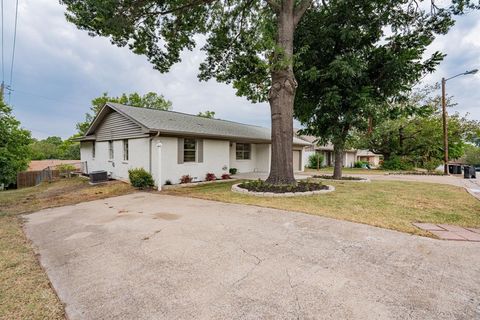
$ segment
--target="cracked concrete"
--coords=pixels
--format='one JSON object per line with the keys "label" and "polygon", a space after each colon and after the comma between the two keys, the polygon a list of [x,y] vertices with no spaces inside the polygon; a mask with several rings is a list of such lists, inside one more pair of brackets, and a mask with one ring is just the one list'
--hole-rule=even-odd
{"label": "cracked concrete", "polygon": [[60,298],[65,304],[69,319],[421,319],[474,319],[479,316],[480,292],[480,243],[448,242],[415,236],[358,224],[287,211],[146,193],[130,195],[45,210],[26,216],[25,230],[40,255],[40,260]]}

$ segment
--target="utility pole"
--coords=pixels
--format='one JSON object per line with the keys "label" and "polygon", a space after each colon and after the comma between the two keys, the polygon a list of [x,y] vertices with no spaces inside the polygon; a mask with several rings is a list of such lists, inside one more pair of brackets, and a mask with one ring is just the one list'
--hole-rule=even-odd
{"label": "utility pole", "polygon": [[4,83],[3,80],[0,86],[0,101],[3,101],[4,99]]}
{"label": "utility pole", "polygon": [[446,79],[442,77],[442,109],[443,127],[443,131],[444,153],[444,174],[448,176],[448,158],[449,160],[448,153],[448,124],[447,120],[446,101]]}
{"label": "utility pole", "polygon": [[444,174],[448,175],[448,162],[449,158],[448,153],[448,124],[447,120],[446,101],[446,83],[447,81],[460,76],[476,74],[480,70],[476,69],[475,69],[461,73],[449,78],[442,78],[441,82],[442,90],[442,105],[443,127],[443,132],[444,138],[443,136],[444,146]]}

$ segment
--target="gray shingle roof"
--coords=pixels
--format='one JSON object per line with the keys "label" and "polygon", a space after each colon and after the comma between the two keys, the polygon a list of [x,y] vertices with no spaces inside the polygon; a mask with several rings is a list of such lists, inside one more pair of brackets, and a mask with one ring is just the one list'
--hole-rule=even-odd
{"label": "gray shingle roof", "polygon": [[[224,120],[216,119],[211,119],[178,112],[134,107],[109,102],[107,105],[137,122],[149,130],[172,134],[180,134],[204,136],[232,139],[253,140],[267,142],[271,141],[271,130],[267,128]],[[297,145],[310,145],[304,140],[294,137],[292,142]]]}

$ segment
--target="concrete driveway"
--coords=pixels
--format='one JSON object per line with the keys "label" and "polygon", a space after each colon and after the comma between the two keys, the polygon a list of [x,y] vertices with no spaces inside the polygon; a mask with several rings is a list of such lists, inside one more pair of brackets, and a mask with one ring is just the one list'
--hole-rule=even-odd
{"label": "concrete driveway", "polygon": [[40,260],[60,298],[65,304],[69,319],[454,319],[480,319],[480,243],[449,242],[414,236],[364,225],[279,210],[146,193],[135,194],[46,210],[26,216],[25,230],[40,255]]}

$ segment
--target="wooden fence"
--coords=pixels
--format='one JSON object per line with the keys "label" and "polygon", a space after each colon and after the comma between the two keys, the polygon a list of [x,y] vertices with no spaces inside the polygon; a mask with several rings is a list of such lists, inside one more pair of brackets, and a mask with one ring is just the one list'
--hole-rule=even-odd
{"label": "wooden fence", "polygon": [[76,168],[70,172],[66,172],[59,169],[60,166],[52,167],[48,167],[42,170],[36,171],[26,171],[17,173],[17,189],[35,186],[45,181],[50,182],[61,178],[62,177],[70,176],[71,172],[80,173],[88,173],[86,166],[86,162],[81,162],[72,165]]}
{"label": "wooden fence", "polygon": [[42,170],[40,171],[29,171],[21,172],[17,174],[17,188],[22,188],[34,186],[38,184],[43,181],[52,181],[60,177],[60,170]]}

